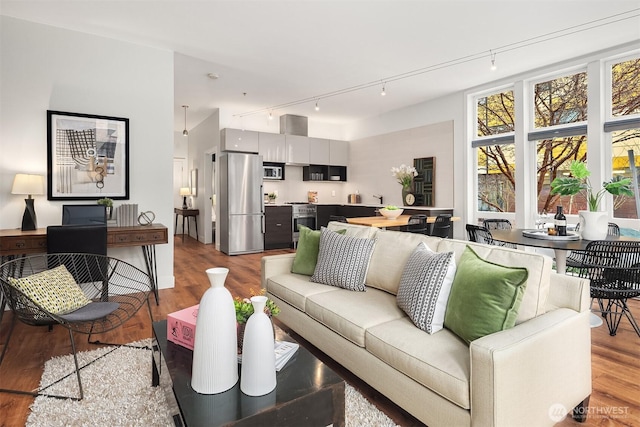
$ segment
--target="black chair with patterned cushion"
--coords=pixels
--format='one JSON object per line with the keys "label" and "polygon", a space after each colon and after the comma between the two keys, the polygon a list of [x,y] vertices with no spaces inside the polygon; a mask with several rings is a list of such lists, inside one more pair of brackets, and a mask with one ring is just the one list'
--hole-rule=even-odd
{"label": "black chair with patterned cushion", "polygon": [[136,314],[141,307],[146,304],[151,318],[151,310],[148,299],[152,288],[149,275],[136,267],[121,260],[95,254],[62,253],[36,255],[12,260],[0,265],[0,288],[12,312],[9,330],[0,358],[0,366],[9,348],[16,321],[35,326],[58,324],[68,329],[73,353],[79,390],[78,396],[62,396],[46,392],[52,384],[31,391],[15,390],[0,388],[0,392],[10,392],[35,396],[40,395],[78,400],[84,398],[75,346],[74,333],[85,333],[90,341],[92,335],[103,334],[119,327]]}
{"label": "black chair with patterned cushion", "polygon": [[[575,274],[582,264],[585,252],[583,251],[570,251],[566,259],[567,274]],[[618,225],[614,223],[608,223],[608,230],[607,234],[610,236],[620,236],[620,229]],[[578,232],[580,228],[580,224],[578,223],[575,228],[575,231]]]}
{"label": "black chair with patterned cushion", "polygon": [[448,238],[450,233],[451,227],[451,214],[438,214],[433,224],[430,235],[435,237]]}
{"label": "black chair with patterned cushion", "polygon": [[640,329],[627,304],[628,298],[635,298],[640,296],[640,241],[610,241],[604,240],[590,242],[584,252],[583,262],[579,270],[579,275],[590,279],[590,288],[591,298],[597,300],[599,309],[607,324],[611,336],[615,336],[623,314],[627,317],[636,333],[640,338]]}
{"label": "black chair with patterned cushion", "polygon": [[489,230],[484,227],[471,224],[466,224],[466,229],[468,237],[468,240],[473,242],[485,244],[494,245],[494,241],[491,234]]}
{"label": "black chair with patterned cushion", "polygon": [[427,222],[427,215],[423,214],[415,214],[411,215],[408,221],[408,225],[406,227],[406,231],[412,233],[429,235],[429,225]]}

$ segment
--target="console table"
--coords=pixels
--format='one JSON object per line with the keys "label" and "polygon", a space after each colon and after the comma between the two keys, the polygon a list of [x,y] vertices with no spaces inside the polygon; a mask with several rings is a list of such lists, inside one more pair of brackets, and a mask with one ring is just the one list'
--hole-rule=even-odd
{"label": "console table", "polygon": [[[111,227],[107,227],[107,248],[122,247],[133,247],[138,246],[142,248],[147,270],[152,282],[153,291],[158,305],[157,271],[155,245],[168,243],[168,228],[160,223],[143,226]],[[30,231],[22,231],[18,229],[0,229],[0,256],[19,256],[47,252],[47,240],[46,227]]]}
{"label": "console table", "polygon": [[184,227],[185,223],[185,218],[187,221],[187,235],[190,235],[190,222],[189,218],[192,217],[194,218],[196,233],[196,239],[198,242],[198,223],[197,219],[199,214],[199,209],[194,209],[174,208],[175,217],[175,221],[174,236],[177,230],[178,220],[178,216],[182,216],[182,239],[184,240],[185,231]]}

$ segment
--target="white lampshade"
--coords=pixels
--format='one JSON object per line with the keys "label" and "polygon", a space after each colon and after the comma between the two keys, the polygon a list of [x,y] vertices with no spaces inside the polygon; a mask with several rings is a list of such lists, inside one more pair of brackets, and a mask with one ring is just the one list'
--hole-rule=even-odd
{"label": "white lampshade", "polygon": [[24,174],[16,174],[14,180],[11,193],[13,194],[32,195],[40,195],[44,194],[44,178],[42,175]]}
{"label": "white lampshade", "polygon": [[182,196],[189,196],[191,195],[190,188],[186,187],[181,187],[180,190],[179,195]]}

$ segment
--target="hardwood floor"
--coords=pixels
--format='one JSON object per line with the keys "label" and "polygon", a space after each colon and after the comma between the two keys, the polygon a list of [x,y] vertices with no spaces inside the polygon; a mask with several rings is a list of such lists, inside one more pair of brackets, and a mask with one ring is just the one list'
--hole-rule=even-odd
{"label": "hardwood floor", "polygon": [[[559,424],[565,426],[640,426],[640,338],[635,333],[627,320],[623,319],[617,336],[611,338],[604,327],[592,329],[592,339],[593,389],[587,422],[581,425],[568,418]],[[284,250],[267,251],[263,254],[242,255],[229,257],[217,251],[210,245],[204,245],[190,238],[176,239],[174,267],[176,282],[175,288],[160,290],[160,305],[156,305],[152,296],[152,311],[154,319],[165,319],[167,314],[198,303],[209,284],[205,271],[208,267],[221,266],[228,267],[230,271],[226,284],[234,296],[247,296],[251,289],[256,290],[260,289],[260,258],[266,254],[275,254],[288,252]],[[46,328],[35,328],[18,323],[4,362],[0,367],[0,387],[29,389],[37,387],[44,362],[54,356],[72,353],[66,329],[57,326],[49,333]],[[411,426],[421,424],[401,409],[296,335],[291,335],[358,389],[371,401],[401,426]],[[0,393],[0,426],[21,426],[25,424],[33,398],[26,396]],[[104,341],[119,342],[129,342],[151,336],[151,329],[147,311],[143,309],[123,327],[104,336]],[[0,325],[0,344],[5,341],[11,315],[7,312]],[[78,351],[94,349],[81,334],[76,339]],[[640,301],[635,300],[628,303],[636,316],[640,320]],[[523,421],[526,420],[526,408],[523,408]]]}

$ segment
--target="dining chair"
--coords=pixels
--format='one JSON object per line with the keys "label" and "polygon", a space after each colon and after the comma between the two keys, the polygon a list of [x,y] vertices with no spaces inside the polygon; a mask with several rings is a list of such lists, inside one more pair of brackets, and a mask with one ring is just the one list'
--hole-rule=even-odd
{"label": "dining chair", "polygon": [[433,224],[430,235],[435,237],[448,238],[450,233],[451,227],[451,214],[438,214]]}
{"label": "dining chair", "polygon": [[640,329],[627,304],[628,299],[640,296],[640,241],[613,241],[604,240],[590,242],[586,247],[579,272],[580,276],[590,279],[590,290],[591,298],[598,301],[598,309],[605,321],[611,336],[615,336],[623,314],[627,317],[636,333],[640,338]]}
{"label": "dining chair", "polygon": [[345,216],[337,215],[330,215],[329,217],[329,221],[335,221],[339,222],[346,223],[348,222],[346,217]]}
{"label": "dining chair", "polygon": [[468,240],[473,242],[491,245],[494,245],[494,241],[490,232],[486,227],[480,226],[472,224],[466,224],[466,229],[468,237]]}
{"label": "dining chair", "polygon": [[[570,251],[567,255],[566,261],[567,273],[572,274],[576,272],[576,270],[580,268],[583,262],[583,258],[585,253],[584,251]],[[614,223],[608,223],[608,230],[607,234],[610,236],[620,236],[620,229],[618,225]],[[578,223],[575,228],[576,233],[580,228],[580,224]]]}
{"label": "dining chair", "polygon": [[[489,232],[492,230],[512,230],[512,225],[510,221],[506,219],[483,219],[483,225]],[[494,241],[494,245],[517,249],[517,245],[512,243],[502,242],[498,242]]]}
{"label": "dining chair", "polygon": [[405,231],[412,233],[418,234],[422,234],[429,235],[429,225],[427,222],[427,215],[423,214],[415,214],[410,216]]}

